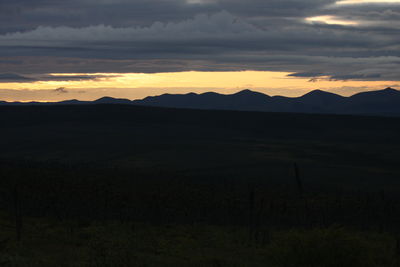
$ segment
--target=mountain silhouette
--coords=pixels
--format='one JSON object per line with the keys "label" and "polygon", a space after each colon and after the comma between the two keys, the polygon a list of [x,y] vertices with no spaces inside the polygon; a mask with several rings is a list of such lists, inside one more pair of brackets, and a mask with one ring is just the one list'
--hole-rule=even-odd
{"label": "mountain silhouette", "polygon": [[29,102],[31,103],[9,102],[0,101],[0,105],[68,105],[91,104],[130,104],[146,106],[178,108],[201,109],[226,110],[253,111],[276,112],[307,113],[347,114],[381,115],[396,116],[400,116],[400,91],[392,88],[387,88],[382,90],[358,93],[350,97],[346,97],[320,90],[314,90],[302,96],[298,97],[270,96],[262,93],[249,90],[244,90],[233,94],[227,95],[211,92],[199,94],[194,93],[182,94],[165,94],[157,96],[150,96],[143,99],[133,101],[126,99],[108,97],[104,97],[93,101],[87,101],[71,100],[49,103]]}
{"label": "mountain silhouette", "polygon": [[160,96],[148,97],[141,100],[135,100],[131,102],[138,105],[183,108],[208,109],[255,111],[282,112],[309,113],[349,114],[384,115],[400,115],[400,91],[391,88],[387,88],[383,90],[364,92],[348,97],[341,96],[336,94],[320,90],[314,90],[302,96],[298,97],[269,96],[265,94],[248,90],[244,90],[234,94],[229,95],[225,95],[214,93],[194,94],[194,93],[178,95],[165,94]]}
{"label": "mountain silhouette", "polygon": [[151,97],[147,97],[144,99],[131,101],[135,104],[154,106],[172,107],[179,108],[213,109],[236,110],[261,110],[271,98],[270,96],[249,90],[243,90],[243,91],[230,95],[226,95],[210,92],[199,94],[192,93],[179,95],[168,94],[164,94],[160,96]]}
{"label": "mountain silhouette", "polygon": [[332,93],[320,90],[314,90],[298,98],[298,100],[305,104],[316,105],[329,105],[338,103],[344,100],[346,98],[345,97]]}
{"label": "mountain silhouette", "polygon": [[400,113],[400,91],[394,89],[389,87],[383,90],[359,93],[352,96],[349,99],[353,113],[364,113],[366,109],[371,113],[382,113],[389,114],[396,113],[396,114]]}
{"label": "mountain silhouette", "polygon": [[364,92],[359,93],[352,96],[350,98],[353,102],[362,103],[369,103],[373,104],[378,103],[391,103],[399,101],[400,97],[400,91],[394,89],[389,87],[383,90]]}
{"label": "mountain silhouette", "polygon": [[94,101],[93,102],[97,104],[131,104],[131,101],[127,99],[116,98],[108,97],[103,97]]}
{"label": "mountain silhouette", "polygon": [[80,101],[76,99],[71,99],[73,100],[68,100],[55,103],[56,104],[74,105],[86,103],[86,101]]}

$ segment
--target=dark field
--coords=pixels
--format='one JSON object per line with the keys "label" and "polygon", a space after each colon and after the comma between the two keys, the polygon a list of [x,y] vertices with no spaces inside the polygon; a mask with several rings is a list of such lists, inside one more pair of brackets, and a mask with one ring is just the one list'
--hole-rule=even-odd
{"label": "dark field", "polygon": [[90,105],[86,106],[40,106],[0,107],[0,266],[372,266],[400,266],[400,118],[219,111],[208,111],[138,107],[125,105]]}

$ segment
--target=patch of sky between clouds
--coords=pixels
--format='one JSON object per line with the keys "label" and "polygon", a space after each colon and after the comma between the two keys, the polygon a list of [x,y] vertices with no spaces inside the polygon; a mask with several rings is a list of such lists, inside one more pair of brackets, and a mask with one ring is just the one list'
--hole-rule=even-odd
{"label": "patch of sky between clouds", "polygon": [[[360,26],[364,24],[368,25],[372,24],[364,21],[358,21],[344,18],[339,16],[331,15],[321,15],[319,16],[308,17],[303,20],[307,23],[315,24],[319,23],[333,25],[352,26]],[[400,0],[342,0],[336,2],[332,5],[327,6],[327,8],[338,6],[353,5],[377,4],[400,4]]]}
{"label": "patch of sky between clouds", "polygon": [[304,20],[308,23],[320,23],[336,25],[351,26],[356,26],[360,24],[358,23],[360,22],[343,19],[342,18],[338,16],[326,15],[321,15],[323,16],[319,16],[309,17]]}
{"label": "patch of sky between clouds", "polygon": [[389,3],[400,4],[400,0],[344,0],[334,3],[337,5],[347,5],[364,4],[384,4]]}

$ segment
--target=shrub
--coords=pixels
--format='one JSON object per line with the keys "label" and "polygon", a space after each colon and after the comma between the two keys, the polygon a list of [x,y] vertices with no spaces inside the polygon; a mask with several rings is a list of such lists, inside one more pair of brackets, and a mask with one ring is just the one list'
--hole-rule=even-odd
{"label": "shrub", "polygon": [[275,266],[296,267],[304,266],[311,267],[351,267],[386,266],[390,266],[393,258],[392,249],[385,246],[391,242],[384,242],[371,236],[369,237],[342,229],[332,228],[326,229],[319,229],[304,231],[295,230],[278,233],[269,247],[267,251],[268,257]]}

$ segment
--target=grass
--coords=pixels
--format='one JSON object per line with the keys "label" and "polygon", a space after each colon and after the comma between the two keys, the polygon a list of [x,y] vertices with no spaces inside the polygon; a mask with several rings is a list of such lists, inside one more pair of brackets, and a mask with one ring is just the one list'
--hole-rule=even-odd
{"label": "grass", "polygon": [[[395,243],[393,236],[384,233],[362,232],[337,227],[306,229],[273,230],[270,239],[264,243],[249,242],[246,228],[217,226],[199,224],[187,225],[155,225],[135,223],[105,222],[58,222],[40,218],[31,218],[26,220],[22,241],[17,242],[12,228],[0,228],[1,243],[0,252],[0,266],[91,266],[95,267],[142,266],[242,266],[311,267],[315,266],[322,267],[340,266],[345,267],[396,266]],[[1,221],[2,225],[12,225],[12,221],[3,215]]]}
{"label": "grass", "polygon": [[[292,267],[399,266],[399,253],[395,249],[400,220],[399,139],[400,124],[398,118],[387,118],[239,112],[182,110],[100,105],[101,106],[1,108],[2,137],[0,141],[0,231],[0,266],[94,266],[133,266]],[[15,217],[22,219],[21,241],[17,241]],[[296,182],[295,161],[300,174]],[[16,208],[17,201],[22,208]]]}

